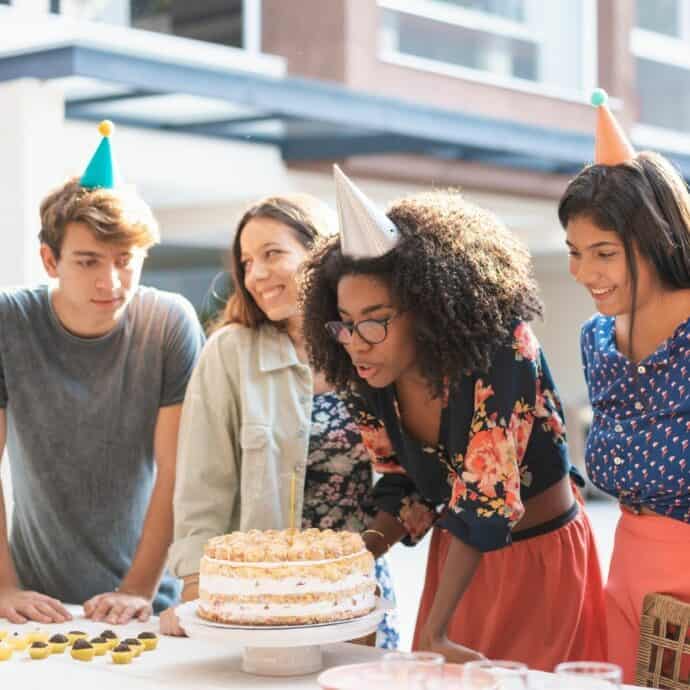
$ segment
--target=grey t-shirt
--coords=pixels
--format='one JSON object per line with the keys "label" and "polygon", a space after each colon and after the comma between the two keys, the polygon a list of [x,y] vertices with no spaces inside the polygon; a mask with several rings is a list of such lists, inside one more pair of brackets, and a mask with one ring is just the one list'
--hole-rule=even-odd
{"label": "grey t-shirt", "polygon": [[[8,450],[14,490],[14,511],[10,536],[11,554],[23,587],[51,595],[66,603],[82,603],[93,595],[115,589],[129,569],[139,542],[155,476],[153,446],[155,425],[160,407],[181,403],[190,375],[204,341],[193,307],[181,296],[140,286],[114,330],[102,337],[86,340],[64,330],[52,307],[48,287],[43,287],[0,292],[0,408],[6,408]],[[156,612],[170,605],[178,594],[175,580],[166,574],[153,605]]]}

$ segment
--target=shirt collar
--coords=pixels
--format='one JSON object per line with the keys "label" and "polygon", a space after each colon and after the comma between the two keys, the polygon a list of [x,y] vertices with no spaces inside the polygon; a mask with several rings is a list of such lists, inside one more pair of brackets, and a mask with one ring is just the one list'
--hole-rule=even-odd
{"label": "shirt collar", "polygon": [[296,351],[292,342],[288,335],[284,332],[271,325],[265,325],[259,328],[259,337],[258,341],[259,353],[259,367],[262,372],[269,372],[301,364],[297,356]]}

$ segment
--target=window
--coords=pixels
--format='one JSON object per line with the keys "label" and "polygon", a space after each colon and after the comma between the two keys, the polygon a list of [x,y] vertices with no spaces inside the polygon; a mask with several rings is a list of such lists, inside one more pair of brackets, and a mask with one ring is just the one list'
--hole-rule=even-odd
{"label": "window", "polygon": [[[639,119],[642,123],[664,128],[690,133],[690,69],[644,59],[636,59],[639,100]],[[674,98],[669,98],[669,94],[674,94]]]}
{"label": "window", "polygon": [[131,0],[131,10],[132,26],[235,47],[243,47],[243,0],[193,0],[195,2],[170,0]]}
{"label": "window", "polygon": [[474,10],[503,17],[510,20],[523,21],[525,14],[525,4],[524,0],[440,0],[450,5],[455,5]]}
{"label": "window", "polygon": [[488,81],[500,80],[506,85],[521,85],[567,91],[578,97],[593,85],[596,70],[595,7],[593,0],[570,0],[566,3],[546,3],[541,0],[378,0],[381,13],[380,54],[382,59],[412,67]]}
{"label": "window", "polygon": [[690,134],[690,0],[636,0],[636,19],[631,38],[631,49],[635,57],[637,92],[639,107],[639,122],[643,127],[665,129]]}
{"label": "window", "polygon": [[77,18],[127,26],[230,46],[258,51],[260,42],[260,0],[160,0],[60,0],[60,14]]}
{"label": "window", "polygon": [[680,35],[681,12],[683,3],[682,0],[636,0],[636,26],[643,29],[675,37]]}

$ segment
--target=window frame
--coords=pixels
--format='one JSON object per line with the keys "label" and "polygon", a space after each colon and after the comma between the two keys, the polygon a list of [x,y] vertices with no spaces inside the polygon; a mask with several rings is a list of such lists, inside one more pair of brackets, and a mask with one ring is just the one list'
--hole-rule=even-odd
{"label": "window frame", "polygon": [[590,92],[597,85],[597,15],[596,0],[582,0],[583,28],[581,39],[581,51],[583,82],[580,88],[573,88],[533,81],[517,77],[500,75],[490,72],[414,55],[386,47],[383,38],[384,27],[381,18],[381,11],[393,11],[461,27],[492,33],[503,37],[529,41],[538,45],[541,41],[516,21],[461,7],[448,6],[435,0],[376,0],[379,13],[377,58],[380,62],[406,68],[469,81],[491,85],[531,94],[547,96],[580,103],[587,100]]}
{"label": "window frame", "polygon": [[[680,0],[679,5],[680,36],[675,37],[661,32],[654,31],[634,25],[630,34],[630,51],[635,60],[641,59],[686,70],[690,79],[690,0]],[[632,134],[637,141],[647,142],[650,147],[658,147],[690,153],[690,131],[674,129],[639,121],[632,127]],[[639,83],[636,79],[636,88],[639,94]]]}

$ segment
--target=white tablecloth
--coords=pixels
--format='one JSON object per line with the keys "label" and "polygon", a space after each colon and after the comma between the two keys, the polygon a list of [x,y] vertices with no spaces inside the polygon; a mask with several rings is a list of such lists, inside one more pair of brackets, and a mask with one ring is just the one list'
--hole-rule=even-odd
{"label": "white tablecloth", "polygon": [[[113,665],[109,654],[94,658],[90,663],[72,660],[68,649],[63,655],[53,655],[44,660],[31,660],[27,652],[15,652],[9,661],[0,662],[0,690],[125,690],[209,690],[213,688],[260,688],[302,690],[314,690],[318,688],[317,678],[319,673],[304,676],[275,678],[249,675],[241,670],[241,644],[218,646],[194,639],[161,636],[157,650],[143,653],[127,665]],[[0,618],[0,630],[27,632],[36,628],[47,630],[51,634],[73,630],[82,630],[92,637],[107,628],[113,629],[120,638],[133,637],[146,630],[158,632],[158,621],[155,617],[145,624],[133,622],[124,626],[115,626],[105,623],[94,623],[84,618],[80,607],[69,606],[75,620],[57,625],[40,625],[32,622],[18,627]],[[339,665],[373,661],[381,657],[384,651],[347,642],[323,646],[324,669]],[[530,684],[536,689],[549,687],[549,674],[531,671]],[[634,690],[633,686],[623,686],[623,690]]]}
{"label": "white tablecloth", "polygon": [[[79,662],[71,658],[68,649],[63,655],[53,655],[44,660],[31,660],[27,652],[15,652],[9,661],[0,662],[0,690],[47,690],[68,688],[72,690],[163,690],[203,690],[213,688],[282,688],[312,690],[319,687],[316,681],[318,674],[288,678],[274,678],[249,675],[240,670],[241,645],[218,646],[194,639],[165,637],[161,636],[157,650],[143,653],[127,665],[114,665],[108,655],[94,658],[91,662]],[[144,624],[134,622],[124,626],[115,626],[105,623],[94,623],[84,618],[79,607],[69,607],[75,619],[65,624],[43,625],[31,623],[17,627],[0,618],[0,630],[27,632],[39,627],[53,633],[74,630],[82,630],[92,637],[107,628],[113,629],[120,638],[135,637],[144,630],[158,631],[158,620],[154,619]],[[382,650],[346,643],[326,645],[323,649],[324,668],[344,664],[372,661],[382,656]]]}

